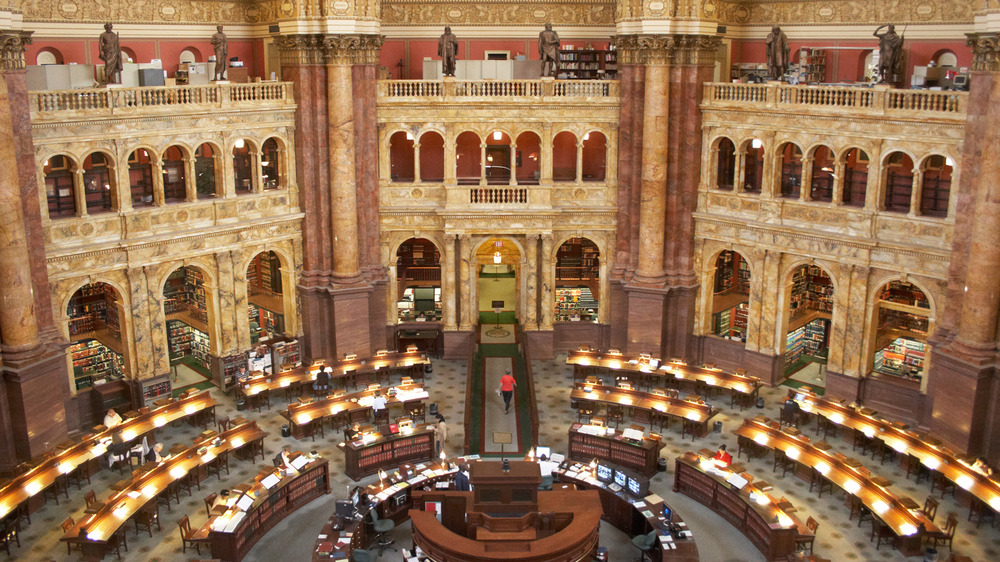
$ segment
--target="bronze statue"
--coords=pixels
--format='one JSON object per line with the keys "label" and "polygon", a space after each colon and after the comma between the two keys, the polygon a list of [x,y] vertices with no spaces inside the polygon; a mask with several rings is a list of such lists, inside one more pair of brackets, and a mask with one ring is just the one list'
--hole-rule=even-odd
{"label": "bronze statue", "polygon": [[[878,28],[873,35],[879,38],[879,60],[877,72],[877,77],[880,84],[893,83],[893,75],[898,71],[900,62],[903,42],[903,38],[895,33],[893,24],[886,24]],[[886,32],[880,34],[879,30],[887,28]]]}
{"label": "bronze statue", "polygon": [[[545,23],[545,30],[539,34],[538,47],[541,60],[541,72],[542,76],[553,76],[557,74],[559,69],[559,53],[558,49],[560,42],[558,34],[552,30],[552,23]],[[551,71],[549,69],[551,64]]]}
{"label": "bronze statue", "polygon": [[211,38],[211,43],[215,52],[214,81],[224,80],[228,59],[228,44],[226,36],[223,32],[223,26],[218,24],[216,33]]}
{"label": "bronze statue", "polygon": [[439,37],[438,55],[442,57],[443,76],[455,76],[456,57],[458,50],[458,43],[457,38],[451,31],[450,26],[446,26],[443,34]]}
{"label": "bronze statue", "polygon": [[787,70],[789,65],[789,56],[790,48],[788,42],[787,37],[778,25],[774,25],[770,34],[766,37],[767,69],[768,77],[773,79],[780,80]]}
{"label": "bronze statue", "polygon": [[121,83],[120,74],[123,68],[119,36],[112,31],[112,23],[106,23],[104,27],[106,31],[99,36],[99,58],[105,62],[105,81],[108,83]]}

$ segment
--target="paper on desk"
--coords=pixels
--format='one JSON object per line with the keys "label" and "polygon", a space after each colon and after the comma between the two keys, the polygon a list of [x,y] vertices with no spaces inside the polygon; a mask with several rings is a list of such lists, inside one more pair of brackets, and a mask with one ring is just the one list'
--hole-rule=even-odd
{"label": "paper on desk", "polygon": [[726,482],[734,486],[738,489],[742,489],[748,482],[745,478],[736,473],[732,473],[727,479],[726,477]]}
{"label": "paper on desk", "polygon": [[651,505],[655,505],[659,503],[664,503],[664,501],[661,497],[656,494],[650,494],[643,499]]}
{"label": "paper on desk", "polygon": [[637,500],[632,502],[633,504],[636,508],[645,509],[646,505],[644,501],[642,500]]}
{"label": "paper on desk", "polygon": [[662,534],[658,536],[661,543],[669,543],[673,542],[673,538],[671,535],[667,534]]}
{"label": "paper on desk", "polygon": [[225,526],[224,532],[232,533],[241,521],[242,521],[246,514],[243,512],[237,512],[232,518],[229,523]]}
{"label": "paper on desk", "polygon": [[299,470],[309,462],[309,459],[305,455],[301,455],[292,460],[291,466],[297,470]]}

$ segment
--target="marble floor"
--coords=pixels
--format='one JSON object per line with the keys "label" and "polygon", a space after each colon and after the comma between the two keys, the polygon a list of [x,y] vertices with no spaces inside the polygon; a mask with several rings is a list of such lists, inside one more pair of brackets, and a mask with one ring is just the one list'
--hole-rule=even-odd
{"label": "marble floor", "polygon": [[[685,451],[716,447],[724,442],[736,450],[734,431],[744,417],[761,413],[774,417],[785,388],[764,389],[765,409],[731,410],[726,394],[715,398],[710,402],[721,410],[722,431],[694,441],[681,439],[676,424],[664,433],[665,447],[662,453],[668,462],[668,471],[652,478],[651,491],[661,495],[687,521],[696,539],[703,562],[756,561],[764,559],[739,531],[696,502],[671,491],[673,458]],[[328,431],[325,438],[303,442],[281,436],[280,427],[284,421],[277,412],[285,407],[283,398],[274,397],[270,411],[248,412],[269,433],[264,442],[268,461],[286,443],[302,450],[316,450],[331,461],[333,494],[311,502],[276,526],[253,548],[246,560],[267,562],[309,560],[317,534],[334,509],[334,499],[344,496],[355,483],[343,474],[343,456],[336,447],[341,436]],[[870,526],[849,521],[843,491],[818,498],[808,492],[808,483],[792,475],[780,479],[771,472],[771,460],[767,457],[748,462],[748,472],[773,482],[776,493],[790,498],[802,519],[813,515],[820,523],[815,553],[831,560],[907,560],[885,546],[878,552],[869,541]],[[183,553],[176,522],[186,514],[197,527],[207,520],[203,499],[207,494],[250,480],[258,470],[247,461],[231,461],[231,473],[217,480],[214,476],[202,483],[202,490],[174,505],[172,511],[160,510],[162,529],[137,535],[129,522],[127,561],[179,561],[199,558],[194,551]],[[20,547],[12,546],[10,555],[0,554],[2,561],[50,561],[79,559],[78,553],[68,557],[59,526],[68,515],[78,519],[84,512],[84,494],[92,488],[100,498],[107,496],[110,485],[120,478],[118,472],[105,468],[93,477],[91,485],[79,490],[73,487],[57,506],[51,502],[32,514],[32,524],[23,527]],[[568,403],[573,373],[562,355],[550,360],[532,362],[539,415],[539,442],[565,454],[567,445],[567,429],[576,418]],[[462,455],[465,386],[468,367],[464,361],[436,361],[426,380],[430,396],[449,422],[448,455]],[[960,515],[954,550],[978,561],[1000,560],[1000,531],[986,523],[978,528],[966,521],[967,510],[950,497],[942,499],[937,520],[941,522],[950,510]],[[894,482],[897,491],[922,502],[929,492],[929,483],[915,484],[897,465],[864,459],[865,465]],[[600,544],[608,546],[613,562],[631,560],[637,553],[626,535],[603,524]],[[203,428],[179,424],[160,429],[156,436],[167,445],[190,442]],[[219,417],[237,415],[233,397],[215,390]],[[408,525],[401,525],[393,534],[399,544],[409,547]],[[836,449],[851,455],[851,446],[847,441],[831,440]],[[400,560],[399,554],[388,551],[380,560]],[[950,549],[942,548],[940,560],[946,560]],[[360,482],[370,484],[374,476]],[[804,431],[814,433],[814,425]],[[203,548],[201,558],[209,557]]]}

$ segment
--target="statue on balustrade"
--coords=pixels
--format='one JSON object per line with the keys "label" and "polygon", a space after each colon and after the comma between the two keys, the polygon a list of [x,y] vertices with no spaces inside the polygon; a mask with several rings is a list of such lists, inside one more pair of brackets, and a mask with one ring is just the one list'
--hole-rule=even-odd
{"label": "statue on balustrade", "polygon": [[228,58],[228,44],[226,35],[223,32],[223,26],[218,24],[216,33],[211,37],[211,41],[216,57],[214,68],[214,80],[219,81],[224,79]]}
{"label": "statue on balustrade", "polygon": [[450,26],[446,26],[443,34],[439,37],[438,55],[442,57],[443,76],[455,76],[456,57],[458,49],[458,43],[457,38],[451,31]]}
{"label": "statue on balustrade", "polygon": [[545,23],[545,30],[539,34],[538,47],[541,60],[541,72],[542,76],[554,76],[558,73],[559,67],[559,53],[558,49],[560,42],[558,34],[552,30],[552,23]]}
{"label": "statue on balustrade", "polygon": [[766,40],[767,73],[769,78],[776,80],[780,80],[787,70],[789,65],[789,58],[790,48],[788,42],[787,37],[778,25],[774,25]]}
{"label": "statue on balustrade", "polygon": [[[895,33],[893,24],[886,24],[878,28],[873,35],[879,38],[879,59],[877,75],[879,84],[889,84],[894,82],[894,75],[898,73],[901,60],[903,37]],[[880,34],[879,31],[884,28],[888,28],[885,32]]]}
{"label": "statue on balustrade", "polygon": [[116,84],[121,83],[121,78],[120,74],[123,69],[123,64],[119,38],[118,34],[112,31],[113,26],[111,22],[104,25],[105,31],[99,36],[99,58],[104,61],[105,75],[105,81],[109,84]]}

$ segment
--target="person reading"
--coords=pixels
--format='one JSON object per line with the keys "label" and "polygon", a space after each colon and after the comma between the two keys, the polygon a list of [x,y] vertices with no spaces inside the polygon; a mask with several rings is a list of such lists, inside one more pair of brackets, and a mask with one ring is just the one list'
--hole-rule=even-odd
{"label": "person reading", "polygon": [[273,458],[276,467],[286,471],[293,471],[294,469],[291,462],[292,449],[290,445],[285,445],[280,453]]}
{"label": "person reading", "polygon": [[723,467],[727,467],[731,464],[732,460],[731,454],[727,453],[727,446],[723,443],[712,458],[713,462],[718,466]]}
{"label": "person reading", "polygon": [[145,462],[159,462],[165,459],[161,454],[163,447],[162,443],[158,442],[146,453],[145,458]]}
{"label": "person reading", "polygon": [[386,408],[387,401],[385,397],[378,391],[376,391],[373,398],[372,407],[373,417],[377,419],[380,415]]}
{"label": "person reading", "polygon": [[103,423],[109,430],[119,425],[123,422],[123,418],[113,409],[109,409],[106,414]]}

